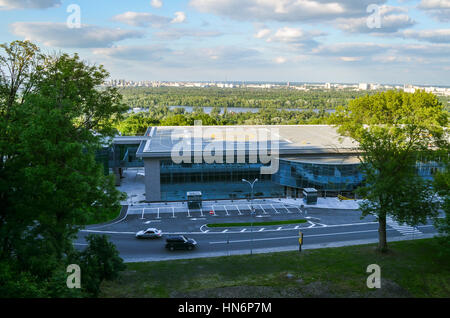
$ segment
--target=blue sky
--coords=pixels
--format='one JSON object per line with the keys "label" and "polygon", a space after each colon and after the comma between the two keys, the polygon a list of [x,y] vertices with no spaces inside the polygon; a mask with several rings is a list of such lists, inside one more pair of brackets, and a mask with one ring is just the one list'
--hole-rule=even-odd
{"label": "blue sky", "polygon": [[[132,0],[124,1],[102,0],[0,0],[1,42],[28,39],[38,44],[45,51],[77,52],[90,63],[103,64],[113,77],[134,80],[272,81],[311,82],[358,82],[436,85],[450,85],[450,0],[181,0]],[[71,14],[67,9],[72,4],[79,5],[81,28],[68,28],[67,20]],[[369,4],[376,9],[367,11]]]}

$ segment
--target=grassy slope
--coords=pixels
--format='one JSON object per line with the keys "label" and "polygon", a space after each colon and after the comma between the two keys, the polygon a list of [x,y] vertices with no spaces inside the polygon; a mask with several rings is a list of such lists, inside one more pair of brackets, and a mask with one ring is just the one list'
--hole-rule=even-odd
{"label": "grassy slope", "polygon": [[[303,251],[300,256],[298,252],[283,252],[279,253],[199,259],[127,264],[127,269],[117,281],[103,283],[101,296],[106,297],[240,297],[368,297],[450,297],[450,255],[439,256],[439,248],[433,239],[389,243],[391,251],[383,256],[375,251],[375,245],[354,246]],[[366,267],[373,262],[381,266],[382,288],[379,290],[369,290],[366,286]],[[291,278],[287,278],[287,273],[292,274]]]}

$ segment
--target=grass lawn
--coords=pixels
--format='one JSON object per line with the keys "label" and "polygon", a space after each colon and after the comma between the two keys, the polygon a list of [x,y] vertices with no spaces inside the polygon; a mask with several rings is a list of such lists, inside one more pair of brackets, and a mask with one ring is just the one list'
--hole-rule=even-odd
{"label": "grass lawn", "polygon": [[253,226],[261,226],[280,225],[293,224],[306,223],[307,221],[303,219],[299,219],[297,220],[292,220],[276,221],[260,222],[256,222],[250,223],[252,222],[231,223],[217,223],[207,224],[208,227],[234,227],[251,226],[253,223]]}
{"label": "grass lawn", "polygon": [[[107,297],[261,297],[450,297],[450,255],[441,255],[439,247],[434,239],[424,239],[411,241],[393,242],[389,244],[390,251],[384,255],[375,251],[375,244],[312,250],[305,250],[300,254],[296,252],[282,252],[278,253],[182,260],[127,264],[127,268],[116,281],[102,283],[100,297]],[[381,289],[368,289],[365,284],[369,274],[366,271],[368,264],[378,264],[381,268]]]}

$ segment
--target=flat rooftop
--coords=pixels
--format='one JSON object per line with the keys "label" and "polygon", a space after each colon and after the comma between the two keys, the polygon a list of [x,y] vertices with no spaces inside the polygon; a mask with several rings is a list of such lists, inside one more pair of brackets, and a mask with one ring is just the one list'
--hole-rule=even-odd
{"label": "flat rooftop", "polygon": [[149,158],[165,158],[170,157],[173,149],[183,144],[183,150],[189,150],[193,153],[211,149],[212,145],[220,145],[224,152],[245,149],[245,153],[251,153],[257,149],[263,149],[270,153],[275,152],[278,148],[280,156],[299,155],[353,154],[357,153],[358,144],[350,138],[340,136],[334,127],[327,125],[272,125],[258,126],[164,126],[150,127],[144,137],[138,137],[140,144],[137,154],[138,157]]}

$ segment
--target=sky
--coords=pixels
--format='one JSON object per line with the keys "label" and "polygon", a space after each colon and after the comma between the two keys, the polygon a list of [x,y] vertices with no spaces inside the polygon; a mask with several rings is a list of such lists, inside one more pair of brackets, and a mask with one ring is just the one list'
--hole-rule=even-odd
{"label": "sky", "polygon": [[29,40],[39,45],[44,52],[58,52],[77,53],[85,60],[92,64],[104,65],[113,79],[167,81],[252,81],[291,82],[370,83],[432,85],[450,86],[450,0],[124,0],[0,0],[0,34],[2,43],[17,40]]}

